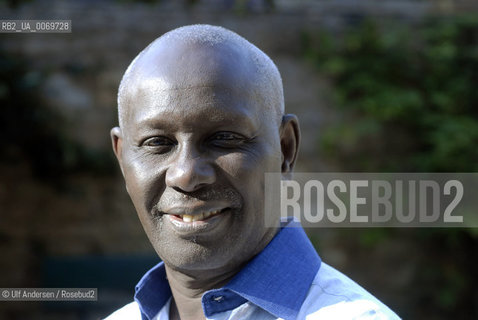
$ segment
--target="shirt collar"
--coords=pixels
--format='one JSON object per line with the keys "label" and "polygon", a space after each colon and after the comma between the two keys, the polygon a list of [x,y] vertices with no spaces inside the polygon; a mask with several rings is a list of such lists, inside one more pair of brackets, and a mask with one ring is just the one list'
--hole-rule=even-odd
{"label": "shirt collar", "polygon": [[[203,308],[207,318],[215,313],[230,310],[248,301],[276,316],[285,319],[295,319],[306,296],[311,283],[320,267],[321,260],[298,222],[292,221],[282,228],[270,243],[255,257],[223,288],[206,291],[202,298]],[[145,274],[136,287],[135,299],[146,319],[152,319],[160,310],[171,296],[171,291],[166,278],[164,264],[161,262]]]}
{"label": "shirt collar", "polygon": [[135,288],[135,293],[134,298],[139,306],[143,319],[152,319],[161,309],[171,296],[172,294],[167,280],[165,267],[163,262],[160,262],[146,273],[138,283]]}

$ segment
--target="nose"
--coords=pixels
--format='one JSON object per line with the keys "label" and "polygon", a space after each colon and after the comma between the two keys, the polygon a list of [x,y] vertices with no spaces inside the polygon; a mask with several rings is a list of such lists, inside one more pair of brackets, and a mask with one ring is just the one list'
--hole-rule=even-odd
{"label": "nose", "polygon": [[204,186],[214,183],[216,180],[214,168],[209,161],[190,148],[184,148],[179,154],[177,158],[175,159],[167,170],[166,175],[166,185],[172,188],[179,189],[185,192],[192,192],[197,190]]}

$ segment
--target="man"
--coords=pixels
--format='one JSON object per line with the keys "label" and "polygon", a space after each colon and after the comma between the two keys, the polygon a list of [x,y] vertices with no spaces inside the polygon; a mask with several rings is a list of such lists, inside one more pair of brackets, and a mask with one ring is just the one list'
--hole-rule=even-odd
{"label": "man", "polygon": [[242,37],[223,28],[205,25],[194,25],[173,30],[154,41],[135,58],[124,75],[118,92],[119,126],[111,130],[113,147],[126,183],[126,187],[148,237],[163,262],[148,271],[136,287],[135,301],[112,314],[108,319],[306,319],[396,319],[395,314],[354,282],[321,261],[301,228],[288,228],[279,221],[279,214],[273,216],[273,227],[265,223],[264,202],[264,172],[282,172],[284,177],[290,175],[296,161],[299,142],[299,126],[296,116],[284,114],[283,90],[280,75],[273,62],[261,51]]}

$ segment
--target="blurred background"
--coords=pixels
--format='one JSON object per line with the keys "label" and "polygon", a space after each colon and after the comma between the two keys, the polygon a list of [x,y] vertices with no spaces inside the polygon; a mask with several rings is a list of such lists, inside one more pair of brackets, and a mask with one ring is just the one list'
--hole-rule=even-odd
{"label": "blurred background", "polygon": [[[100,319],[132,299],[135,282],[158,260],[143,231],[128,197],[110,146],[109,129],[116,124],[116,92],[123,72],[138,52],[163,33],[179,26],[196,23],[221,25],[240,34],[266,52],[277,64],[283,76],[287,111],[300,116],[303,138],[297,171],[328,172],[478,172],[478,2],[453,0],[428,1],[412,0],[357,1],[349,0],[160,0],[0,1],[0,19],[72,19],[71,34],[0,34],[0,287],[98,287],[98,302],[0,302],[0,319]],[[405,319],[478,319],[478,229],[307,229],[324,261],[344,272],[377,296]]]}

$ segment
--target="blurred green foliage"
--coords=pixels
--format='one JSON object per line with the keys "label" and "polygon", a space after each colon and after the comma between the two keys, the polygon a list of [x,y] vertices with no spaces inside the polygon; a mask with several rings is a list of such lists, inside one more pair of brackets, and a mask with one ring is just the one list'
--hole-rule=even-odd
{"label": "blurred green foliage", "polygon": [[432,20],[419,27],[407,26],[381,27],[368,20],[356,28],[345,33],[343,37],[335,37],[326,33],[319,33],[318,37],[304,35],[305,55],[325,74],[333,81],[335,103],[342,108],[342,121],[325,132],[321,138],[321,147],[325,154],[351,170],[429,172],[465,172],[478,171],[478,95],[476,88],[478,77],[478,15]]}
{"label": "blurred green foliage", "polygon": [[[332,100],[337,107],[337,122],[329,125],[320,137],[321,155],[346,171],[399,172],[478,172],[478,53],[478,14],[441,18],[431,18],[419,25],[395,25],[366,21],[339,34],[320,32],[303,34],[304,55],[332,85]],[[474,319],[478,318],[477,299],[478,239],[476,229],[385,229],[373,228],[358,231],[348,230],[339,232],[352,243],[357,243],[366,254],[384,242],[404,242],[405,246],[412,244],[423,254],[416,258],[416,271],[407,294],[413,302],[399,312],[403,318],[443,319],[447,318]]]}
{"label": "blurred green foliage", "polygon": [[68,137],[65,130],[66,122],[57,112],[45,105],[40,92],[41,86],[47,75],[46,71],[31,69],[28,61],[20,57],[0,51],[0,105],[3,113],[0,119],[0,145],[1,153],[0,162],[10,164],[27,164],[31,169],[34,176],[45,181],[49,181],[54,183],[61,182],[65,175],[77,172],[88,172],[96,174],[113,174],[116,169],[114,159],[110,152],[90,149]]}

